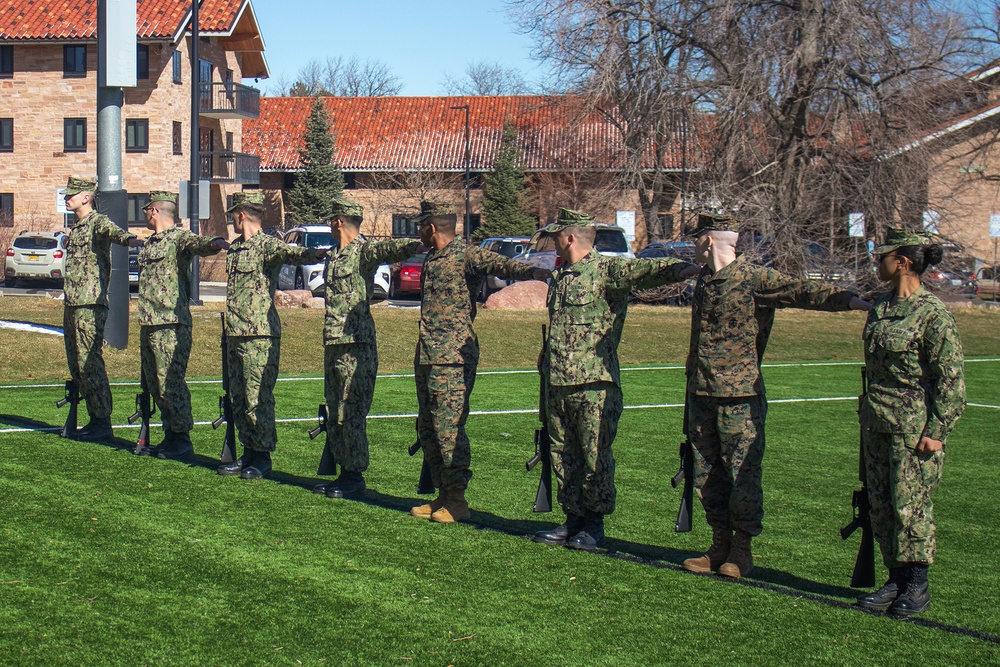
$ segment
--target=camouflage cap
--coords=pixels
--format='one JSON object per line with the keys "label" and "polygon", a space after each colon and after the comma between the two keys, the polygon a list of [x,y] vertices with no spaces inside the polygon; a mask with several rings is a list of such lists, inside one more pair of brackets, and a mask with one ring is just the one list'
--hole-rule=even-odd
{"label": "camouflage cap", "polygon": [[263,193],[259,192],[238,192],[232,195],[232,203],[226,212],[231,213],[240,207],[246,205],[253,205],[264,206],[264,200]]}
{"label": "camouflage cap", "polygon": [[97,189],[97,184],[95,180],[79,177],[69,177],[65,191],[65,195],[69,196],[77,194],[81,192],[95,192]]}
{"label": "camouflage cap", "polygon": [[883,241],[883,244],[874,249],[873,255],[883,255],[901,247],[930,245],[933,241],[930,234],[897,228],[889,228]]}
{"label": "camouflage cap", "polygon": [[175,193],[167,191],[151,191],[149,194],[149,203],[162,202],[166,201],[176,204],[178,201],[178,195]]}
{"label": "camouflage cap", "polygon": [[327,220],[339,215],[348,216],[363,217],[364,209],[362,205],[347,199],[340,197],[331,198],[331,204],[330,211],[327,216]]}
{"label": "camouflage cap", "polygon": [[420,213],[416,216],[412,218],[412,222],[420,222],[428,218],[440,216],[455,215],[455,209],[450,203],[436,201],[422,200],[420,203]]}
{"label": "camouflage cap", "polygon": [[547,233],[553,233],[561,231],[569,227],[589,227],[597,225],[596,218],[592,215],[578,211],[564,208],[559,208],[555,221],[544,227],[543,231]]}
{"label": "camouflage cap", "polygon": [[740,232],[740,223],[729,215],[704,211],[699,213],[696,228],[687,234],[689,236],[698,236],[711,231],[721,231]]}

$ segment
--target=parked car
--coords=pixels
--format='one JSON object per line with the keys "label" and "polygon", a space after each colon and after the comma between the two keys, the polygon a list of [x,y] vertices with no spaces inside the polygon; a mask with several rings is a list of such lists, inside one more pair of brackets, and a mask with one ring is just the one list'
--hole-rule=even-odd
{"label": "parked car", "polygon": [[[530,239],[524,236],[516,237],[493,237],[485,239],[479,246],[506,257],[511,258],[524,252]],[[488,275],[484,281],[480,296],[484,302],[492,293],[501,289],[508,284],[506,280],[493,275]]]}
{"label": "parked car", "polygon": [[[644,303],[651,303],[682,306],[689,304],[693,296],[695,281],[693,278],[679,283],[675,283],[644,290],[635,290],[631,295],[632,300]],[[694,241],[657,241],[649,244],[636,255],[637,258],[650,258],[671,257],[694,263],[696,254]]]}
{"label": "parked car", "polygon": [[383,299],[387,298],[391,282],[391,267],[385,263],[377,267],[374,277],[373,298]]}
{"label": "parked car", "polygon": [[128,250],[128,269],[129,283],[130,287],[137,287],[139,280],[139,268],[138,257],[140,252],[140,248],[136,248],[130,247]]}
{"label": "parked car", "polygon": [[[278,289],[284,290],[295,289],[308,289],[315,295],[320,296],[324,294],[324,270],[325,262],[320,262],[299,266],[284,264],[280,271],[278,281]],[[294,246],[314,248],[331,248],[334,244],[331,229],[326,225],[305,225],[286,231],[284,239],[285,243]]]}
{"label": "parked car", "polygon": [[4,282],[6,287],[12,287],[20,280],[52,280],[62,284],[64,277],[67,236],[66,232],[62,230],[57,232],[22,231],[14,239],[6,254]]}
{"label": "parked car", "polygon": [[[514,260],[523,262],[536,267],[552,271],[562,262],[557,259],[554,241],[551,235],[544,233],[539,229],[530,239],[524,253],[514,256]],[[635,256],[627,239],[623,228],[610,225],[598,224],[594,248],[602,255],[634,258]]]}
{"label": "parked car", "polygon": [[387,297],[394,299],[402,295],[419,295],[421,291],[420,283],[423,265],[427,254],[425,250],[411,256],[404,261],[394,266]]}
{"label": "parked car", "polygon": [[976,273],[975,288],[975,295],[982,299],[997,300],[1000,296],[1000,266],[993,266],[991,267],[983,267]]}

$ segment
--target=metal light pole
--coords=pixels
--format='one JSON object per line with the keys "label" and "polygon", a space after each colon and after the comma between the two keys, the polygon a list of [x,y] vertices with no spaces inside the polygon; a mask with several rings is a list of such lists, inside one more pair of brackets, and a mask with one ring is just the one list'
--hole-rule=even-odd
{"label": "metal light pole", "polygon": [[[190,221],[190,231],[195,235],[199,234],[199,215],[200,143],[199,121],[200,99],[200,67],[199,44],[199,25],[198,20],[199,0],[192,0],[191,23],[191,59],[192,63],[191,92],[191,152],[188,209]],[[191,290],[190,297],[193,304],[200,305],[200,269],[199,258],[196,254],[191,261]]]}
{"label": "metal light pole", "polygon": [[468,243],[471,239],[470,224],[471,217],[470,202],[470,108],[469,104],[449,107],[453,110],[464,109],[465,113],[465,211],[463,230],[463,236]]}

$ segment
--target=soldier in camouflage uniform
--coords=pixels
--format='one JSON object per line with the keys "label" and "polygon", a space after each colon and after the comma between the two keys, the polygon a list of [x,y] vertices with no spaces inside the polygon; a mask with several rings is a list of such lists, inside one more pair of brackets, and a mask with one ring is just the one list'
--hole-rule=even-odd
{"label": "soldier in camouflage uniform", "polygon": [[875,249],[880,279],[891,283],[893,289],[877,300],[869,312],[864,332],[867,391],[859,410],[873,533],[890,576],[882,589],[858,599],[858,606],[907,616],[924,611],[930,604],[927,576],[936,549],[932,496],[940,480],[947,438],[965,407],[962,347],[955,321],[939,299],[921,286],[920,277],[927,267],[941,262],[943,251],[926,234],[890,229],[883,245]]}
{"label": "soldier in camouflage uniform", "polygon": [[299,265],[318,262],[327,250],[290,246],[261,231],[261,218],[264,212],[263,194],[256,192],[240,192],[235,194],[228,212],[233,216],[234,230],[240,235],[232,244],[227,255],[227,298],[225,322],[228,345],[229,382],[235,424],[244,452],[234,463],[219,466],[220,475],[239,475],[244,479],[259,479],[272,470],[271,453],[276,448],[275,407],[273,392],[278,373],[281,327],[274,300],[279,272],[283,264]]}
{"label": "soldier in camouflage uniform", "polygon": [[551,273],[506,258],[475,246],[468,246],[456,234],[456,215],[450,205],[422,200],[419,220],[421,240],[431,249],[426,258],[421,276],[422,297],[418,339],[415,356],[415,373],[418,403],[418,437],[439,495],[429,503],[412,509],[413,516],[443,523],[450,523],[468,518],[470,513],[464,490],[472,476],[470,444],[465,429],[479,355],[478,341],[473,326],[476,313],[476,297],[487,274],[517,280],[546,279]]}
{"label": "soldier in camouflage uniform", "polygon": [[419,243],[405,238],[371,242],[359,234],[363,218],[363,206],[338,197],[332,201],[328,222],[339,247],[328,252],[324,274],[326,289],[325,295],[324,356],[325,395],[328,413],[325,457],[341,466],[340,476],[328,484],[317,485],[313,491],[334,498],[354,497],[364,492],[366,487],[363,475],[369,464],[369,446],[366,431],[366,419],[372,403],[378,363],[375,326],[369,306],[374,286],[374,273],[380,264],[402,261],[417,251]]}
{"label": "soldier in camouflage uniform", "polygon": [[66,208],[76,214],[77,220],[68,234],[64,282],[64,341],[70,374],[87,406],[90,422],[75,435],[78,439],[86,441],[105,441],[114,437],[111,423],[112,397],[103,357],[103,337],[108,314],[108,288],[111,270],[111,243],[140,247],[143,243],[92,208],[97,183],[85,178],[70,177],[65,192]]}
{"label": "soldier in camouflage uniform", "polygon": [[793,307],[824,311],[865,310],[871,305],[854,294],[820,282],[796,279],[764,267],[754,265],[736,253],[738,223],[727,216],[702,213],[695,231],[697,260],[707,264],[698,277],[693,299],[690,347],[686,365],[687,385],[687,434],[694,449],[695,483],[713,533],[713,543],[703,556],[684,560],[684,568],[696,572],[714,572],[738,579],[752,569],[751,538],[761,533],[763,516],[762,463],[765,445],[764,430],[767,407],[760,366],[773,323],[776,308]]}
{"label": "soldier in camouflage uniform", "polygon": [[189,268],[192,257],[213,255],[229,246],[225,239],[200,236],[176,226],[177,194],[154,190],[144,211],[148,227],[155,231],[147,239],[138,259],[140,269],[138,308],[139,312],[141,365],[146,385],[160,410],[165,437],[159,447],[138,449],[141,455],[155,455],[162,459],[183,459],[194,453],[189,433],[193,426],[190,396],[185,379],[192,341],[192,322],[189,307],[191,289]]}
{"label": "soldier in camouflage uniform", "polygon": [[623,407],[617,351],[622,333],[630,292],[636,288],[642,289],[683,280],[698,273],[700,267],[673,258],[633,259],[601,256],[594,248],[596,233],[594,216],[561,208],[555,221],[543,230],[553,235],[557,254],[565,262],[555,271],[547,296],[550,325],[540,371],[543,375],[552,464],[558,483],[558,501],[567,516],[564,525],[534,534],[533,541],[592,551],[604,540],[604,516],[614,512],[616,495],[612,446]]}

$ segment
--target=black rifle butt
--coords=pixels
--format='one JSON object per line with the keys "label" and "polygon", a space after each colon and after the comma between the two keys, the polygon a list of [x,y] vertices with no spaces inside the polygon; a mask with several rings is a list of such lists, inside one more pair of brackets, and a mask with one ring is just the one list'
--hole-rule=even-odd
{"label": "black rifle butt", "polygon": [[418,495],[429,495],[434,493],[436,489],[435,489],[429,464],[425,456],[422,464],[417,487],[417,491]]}
{"label": "black rifle butt", "polygon": [[233,425],[230,421],[227,425],[226,433],[222,449],[220,455],[220,462],[224,464],[231,463],[236,460],[235,443],[235,434]]}
{"label": "black rifle butt", "polygon": [[538,513],[546,513],[552,511],[552,505],[551,498],[552,494],[551,483],[551,473],[547,477],[544,470],[540,480],[533,505],[533,512]]}
{"label": "black rifle butt", "polygon": [[317,471],[316,475],[327,476],[335,475],[337,472],[337,464],[328,444],[327,443],[324,447],[320,462]]}

